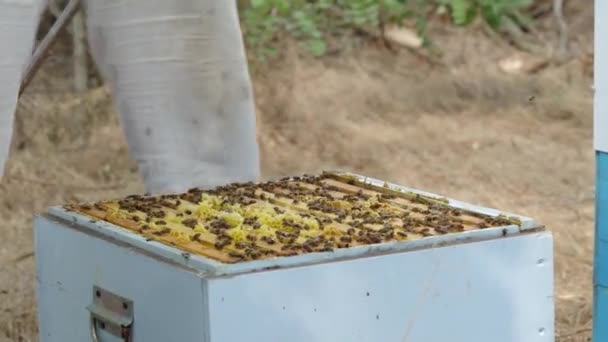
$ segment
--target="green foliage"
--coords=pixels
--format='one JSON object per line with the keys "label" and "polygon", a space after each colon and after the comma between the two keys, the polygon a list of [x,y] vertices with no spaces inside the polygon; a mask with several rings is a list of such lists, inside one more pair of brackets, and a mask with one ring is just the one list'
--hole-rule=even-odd
{"label": "green foliage", "polygon": [[525,18],[522,11],[535,0],[241,0],[240,3],[247,43],[258,56],[264,58],[274,55],[277,39],[284,33],[296,38],[304,48],[317,57],[326,53],[328,38],[342,35],[353,31],[368,32],[377,30],[385,23],[402,23],[404,19],[411,18],[415,20],[417,32],[426,40],[426,30],[427,14],[440,7],[448,10],[454,24],[462,26],[469,24],[479,15],[493,28],[498,29],[504,21],[510,20],[520,25]]}
{"label": "green foliage", "polygon": [[513,21],[520,24],[524,18],[523,10],[533,4],[534,0],[440,0],[439,4],[450,7],[453,20],[456,25],[466,25],[472,22],[479,13],[487,23],[494,29],[498,29],[504,21]]}
{"label": "green foliage", "polygon": [[261,58],[275,53],[273,46],[279,35],[286,33],[298,39],[304,48],[317,56],[325,54],[327,47],[327,36],[340,34],[355,29],[369,29],[378,28],[382,21],[401,21],[408,13],[404,0],[251,0],[242,6],[241,12],[244,19],[247,42]]}

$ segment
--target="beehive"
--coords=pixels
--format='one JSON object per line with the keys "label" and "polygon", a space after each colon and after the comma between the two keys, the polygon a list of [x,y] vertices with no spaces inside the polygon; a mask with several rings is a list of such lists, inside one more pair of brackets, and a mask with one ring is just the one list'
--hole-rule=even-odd
{"label": "beehive", "polygon": [[233,184],[210,190],[193,189],[185,193],[150,196],[135,195],[113,200],[53,207],[35,219],[35,238],[40,342],[77,342],[90,340],[95,333],[100,341],[120,341],[125,326],[132,342],[190,341],[194,342],[259,341],[282,342],[362,342],[443,341],[553,342],[553,246],[550,232],[530,218],[474,205],[375,179],[349,173],[329,172],[320,175],[296,177],[256,184]]}
{"label": "beehive", "polygon": [[296,177],[262,183],[233,184],[211,190],[191,189],[188,193],[154,196],[130,196],[123,199],[83,205],[72,205],[67,208],[128,229],[151,240],[156,240],[183,250],[227,263],[282,257],[314,252],[327,252],[357,246],[416,239],[432,236],[517,224],[520,220],[503,216],[496,217],[450,207],[445,199],[403,191],[388,185],[378,186],[355,177],[327,172],[321,175]]}

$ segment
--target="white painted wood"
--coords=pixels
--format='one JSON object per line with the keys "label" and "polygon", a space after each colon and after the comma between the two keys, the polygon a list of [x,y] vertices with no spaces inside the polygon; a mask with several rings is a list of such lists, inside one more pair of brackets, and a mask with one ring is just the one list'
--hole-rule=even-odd
{"label": "white painted wood", "polygon": [[[186,270],[138,253],[132,249],[120,246],[67,227],[66,223],[61,223],[38,217],[35,224],[35,235],[40,342],[76,342],[91,341],[89,329],[89,312],[85,309],[92,301],[92,286],[96,285],[133,300],[135,313],[135,342],[207,341],[203,323],[206,317],[201,278],[196,272]],[[117,341],[104,336],[101,342]]]}
{"label": "white painted wood", "polygon": [[88,217],[57,207],[53,207],[48,210],[54,216],[76,225],[82,229],[102,235],[117,241],[123,242],[158,256],[171,260],[177,264],[194,268],[209,276],[229,276],[280,267],[296,267],[329,262],[345,259],[350,259],[383,254],[399,253],[442,245],[451,245],[493,239],[520,234],[521,229],[515,225],[434,236],[411,240],[391,242],[380,244],[352,247],[348,249],[340,249],[330,252],[302,254],[288,258],[275,258],[245,262],[234,264],[225,264],[200,256],[184,253],[175,247],[156,241],[149,241],[144,237],[133,233],[129,230],[101,221],[92,220]]}
{"label": "white painted wood", "polygon": [[[40,342],[72,342],[89,340],[87,305],[92,301],[92,285],[98,285],[133,300],[135,311],[135,342],[179,341],[223,342],[228,341],[352,342],[453,341],[554,341],[553,267],[552,240],[549,232],[522,233],[483,241],[466,241],[450,246],[424,246],[417,250],[401,251],[372,257],[364,255],[348,260],[328,260],[324,263],[210,278],[208,265],[199,269],[197,263],[188,264],[161,260],[164,256],[134,247],[126,241],[110,240],[76,222],[41,217],[35,221],[35,231],[40,331]],[[103,342],[112,341],[105,336]]]}
{"label": "white painted wood", "polygon": [[608,40],[604,39],[608,36],[608,6],[608,1],[595,0],[595,41],[594,72],[595,76],[594,93],[594,143],[596,151],[608,152],[608,64],[606,60],[608,57]]}
{"label": "white painted wood", "polygon": [[552,241],[549,233],[543,232],[495,240],[377,257],[244,275],[224,279],[210,280],[208,285],[211,341],[370,342],[425,342],[470,341],[479,342],[554,341],[553,323],[554,319]]}
{"label": "white painted wood", "polygon": [[[427,237],[409,241],[401,241],[342,249],[331,252],[306,254],[287,258],[278,258],[227,265],[216,261],[194,255],[184,254],[178,249],[168,245],[153,241],[148,241],[143,237],[133,233],[129,230],[66,210],[61,207],[51,207],[48,211],[50,215],[66,220],[86,230],[123,242],[182,265],[198,269],[209,276],[233,275],[254,272],[271,268],[284,267],[293,267],[330,262],[343,259],[361,258],[365,256],[405,252],[425,248],[431,248],[438,245],[450,245],[498,238],[502,236],[511,236],[527,230],[538,229],[538,224],[531,218],[459,201],[423,191],[402,186],[397,184],[387,183],[392,188],[433,197],[440,197],[448,201],[451,206],[482,214],[493,216],[506,215],[520,220],[521,226],[513,225],[480,230],[475,230],[454,234]],[[382,186],[385,182],[377,179],[345,172],[340,173],[344,175],[357,177],[361,180],[373,185]]]}

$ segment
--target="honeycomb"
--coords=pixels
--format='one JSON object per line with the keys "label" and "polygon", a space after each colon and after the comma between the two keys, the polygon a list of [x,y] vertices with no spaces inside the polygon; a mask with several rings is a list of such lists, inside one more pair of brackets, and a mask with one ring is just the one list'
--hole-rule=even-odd
{"label": "honeycomb", "polygon": [[428,197],[391,188],[371,185],[351,176],[334,173],[325,173],[315,176],[292,177],[261,183],[231,184],[210,190],[192,189],[185,193],[154,196],[133,195],[120,199],[89,204],[69,205],[65,208],[129,230],[146,238],[173,246],[185,251],[226,263],[282,257],[315,252],[326,252],[357,246],[416,239],[432,236],[500,226],[518,224],[517,220],[503,216],[491,217],[450,207],[445,199]]}

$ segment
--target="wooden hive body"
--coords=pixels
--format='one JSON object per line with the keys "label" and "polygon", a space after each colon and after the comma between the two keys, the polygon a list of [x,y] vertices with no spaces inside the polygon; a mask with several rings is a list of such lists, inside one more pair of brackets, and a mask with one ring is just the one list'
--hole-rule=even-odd
{"label": "wooden hive body", "polygon": [[[98,288],[128,299],[133,316],[133,341],[267,341],[322,342],[349,341],[366,342],[389,341],[553,341],[553,255],[551,234],[529,218],[484,208],[374,179],[350,174],[333,173],[318,177],[298,178],[254,185],[233,185],[204,193],[200,190],[145,199],[135,196],[113,201],[50,208],[48,213],[37,218],[35,226],[40,331],[42,341],[81,341],[90,339],[90,311]],[[95,326],[103,341],[119,340],[110,330]]]}

